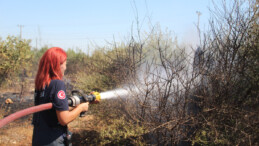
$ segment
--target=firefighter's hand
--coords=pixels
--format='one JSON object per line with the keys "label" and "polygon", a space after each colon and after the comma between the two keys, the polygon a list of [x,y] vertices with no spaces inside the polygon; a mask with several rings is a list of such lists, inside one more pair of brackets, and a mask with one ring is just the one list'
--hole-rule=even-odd
{"label": "firefighter's hand", "polygon": [[82,103],[78,106],[80,106],[82,110],[82,112],[88,111],[89,103],[90,102],[84,102],[86,103]]}

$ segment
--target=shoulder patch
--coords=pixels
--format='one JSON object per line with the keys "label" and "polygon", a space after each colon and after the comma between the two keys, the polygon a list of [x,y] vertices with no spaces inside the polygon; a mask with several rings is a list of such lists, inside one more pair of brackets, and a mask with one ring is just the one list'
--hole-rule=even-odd
{"label": "shoulder patch", "polygon": [[57,95],[58,98],[61,99],[65,99],[66,96],[64,91],[62,90],[60,90]]}

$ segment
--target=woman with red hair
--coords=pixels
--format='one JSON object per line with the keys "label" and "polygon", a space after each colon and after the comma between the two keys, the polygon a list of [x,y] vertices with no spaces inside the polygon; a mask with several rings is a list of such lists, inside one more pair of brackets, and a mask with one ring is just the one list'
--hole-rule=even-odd
{"label": "woman with red hair", "polygon": [[67,145],[68,137],[69,133],[68,129],[67,124],[74,120],[80,113],[88,110],[88,103],[83,103],[74,108],[73,110],[69,111],[68,103],[66,95],[66,90],[64,82],[62,80],[64,73],[66,69],[66,62],[67,56],[65,51],[58,47],[54,47],[47,50],[42,57],[40,61],[38,70],[37,75],[35,81],[35,96],[34,94],[35,105],[37,105],[51,102],[53,104],[53,108],[49,110],[38,112],[33,115],[33,120],[32,124],[34,125],[33,134],[32,145]]}

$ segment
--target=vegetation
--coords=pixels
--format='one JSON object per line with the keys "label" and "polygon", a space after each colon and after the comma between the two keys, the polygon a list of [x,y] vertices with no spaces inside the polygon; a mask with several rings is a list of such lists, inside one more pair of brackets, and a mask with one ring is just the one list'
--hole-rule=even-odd
{"label": "vegetation", "polygon": [[31,42],[28,40],[20,40],[19,38],[15,37],[10,37],[10,36],[5,39],[7,40],[0,40],[0,70],[0,75],[1,77],[0,82],[0,86],[1,86],[5,83],[11,83],[18,79],[22,76],[22,74],[25,76],[31,76],[30,73],[29,69],[31,66],[30,61],[32,57],[32,53],[30,49],[31,48],[29,44]]}
{"label": "vegetation", "polygon": [[[200,46],[191,49],[178,46],[177,37],[173,37],[168,31],[162,31],[157,25],[149,32],[141,33],[139,29],[137,35],[132,35],[128,42],[115,43],[111,46],[96,48],[92,55],[86,54],[79,50],[67,50],[68,58],[66,80],[70,85],[72,89],[80,89],[86,92],[97,91],[101,92],[128,85],[127,89],[131,91],[127,98],[120,98],[105,100],[97,105],[92,105],[87,118],[79,118],[68,126],[74,132],[76,144],[101,145],[207,145],[258,145],[259,126],[259,70],[258,23],[258,1],[233,0],[229,2],[222,1],[221,6],[217,5],[211,10],[210,29],[203,36]],[[21,40],[12,36],[0,41],[0,90],[18,84],[24,90],[24,82],[30,78],[34,78],[39,59],[49,47],[44,47],[40,49],[31,49],[29,40]],[[0,109],[6,109],[2,103]],[[1,117],[6,114],[1,111]],[[7,127],[6,130],[12,127]]]}

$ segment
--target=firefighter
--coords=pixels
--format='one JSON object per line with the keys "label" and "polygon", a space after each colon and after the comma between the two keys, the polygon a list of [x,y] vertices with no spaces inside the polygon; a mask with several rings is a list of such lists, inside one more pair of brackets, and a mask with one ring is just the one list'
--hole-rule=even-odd
{"label": "firefighter", "polygon": [[33,117],[32,123],[34,127],[33,130],[33,134],[32,145],[34,146],[47,145],[51,146],[62,145],[72,145],[70,141],[72,133],[68,131],[67,125],[79,116],[80,113],[88,110],[88,102],[82,103],[77,106],[71,110],[69,110],[68,102],[66,92],[66,88],[64,83],[62,80],[64,73],[66,69],[66,61],[67,57],[66,53],[62,48],[54,47],[47,50],[42,57],[40,61],[35,82],[35,90],[34,99],[35,105],[38,105],[51,102],[53,104],[53,108],[49,110],[39,112],[34,114]]}

